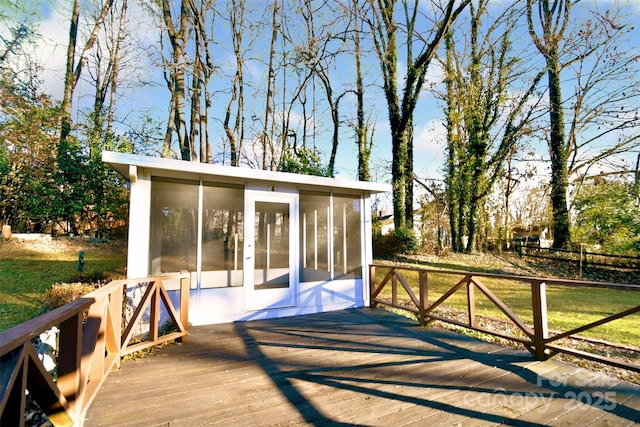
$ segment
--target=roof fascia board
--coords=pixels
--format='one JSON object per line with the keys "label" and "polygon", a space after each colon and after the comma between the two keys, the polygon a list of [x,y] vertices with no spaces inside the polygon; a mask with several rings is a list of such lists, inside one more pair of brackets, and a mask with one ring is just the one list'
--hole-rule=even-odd
{"label": "roof fascia board", "polygon": [[391,188],[389,184],[341,179],[298,174],[219,165],[138,155],[105,151],[101,154],[103,162],[107,163],[127,179],[131,179],[130,174],[131,166],[148,170],[155,176],[171,177],[211,179],[221,182],[225,182],[278,184],[313,189],[352,190],[356,190],[371,193],[391,192]]}

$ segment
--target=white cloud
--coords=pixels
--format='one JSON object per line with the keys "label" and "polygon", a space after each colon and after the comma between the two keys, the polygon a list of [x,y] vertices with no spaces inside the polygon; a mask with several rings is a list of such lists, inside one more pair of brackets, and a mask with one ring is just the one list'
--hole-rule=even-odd
{"label": "white cloud", "polygon": [[446,131],[441,119],[434,119],[422,124],[417,124],[414,129],[414,171],[421,177],[438,179],[443,177],[441,171],[445,160],[445,151]]}
{"label": "white cloud", "polygon": [[57,99],[61,99],[64,88],[64,73],[66,61],[66,48],[68,44],[68,28],[64,28],[60,22],[68,22],[69,18],[62,15],[66,11],[62,11],[58,8],[53,8],[43,21],[39,22],[37,31],[40,36],[39,41],[32,46],[32,52],[34,59],[41,63],[44,68],[43,72],[41,76],[43,83],[43,91]]}

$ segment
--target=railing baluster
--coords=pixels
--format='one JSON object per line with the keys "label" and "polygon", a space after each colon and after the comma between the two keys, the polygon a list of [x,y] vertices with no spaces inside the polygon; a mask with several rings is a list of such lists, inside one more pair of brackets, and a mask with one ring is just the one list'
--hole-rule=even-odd
{"label": "railing baluster", "polygon": [[2,355],[0,366],[0,377],[2,380],[2,402],[4,405],[0,420],[0,425],[12,425],[23,426],[26,403],[26,395],[24,391],[27,383],[27,373],[28,365],[25,356],[25,347],[31,343],[27,343],[7,354]]}
{"label": "railing baluster", "polygon": [[[76,402],[68,402],[61,390],[54,382],[52,377],[45,369],[35,351],[34,347],[28,342],[25,346],[24,357],[25,364],[23,369],[26,374],[26,388],[29,390],[30,394],[46,414],[50,422],[56,426],[71,426],[75,424],[81,424],[81,419],[76,411],[71,410],[71,403],[78,403]],[[26,389],[22,389],[23,395]]]}
{"label": "railing baluster", "polygon": [[470,276],[468,276],[467,285],[467,296],[468,318],[468,322],[470,327],[475,328],[477,327],[476,313],[475,296],[475,285],[472,280]]}
{"label": "railing baluster", "polygon": [[[92,378],[98,378],[102,376],[104,371],[104,359],[103,354],[105,350],[106,311],[105,298],[103,297],[98,299],[91,307],[86,322],[83,334],[83,359],[87,354],[90,359],[89,376]],[[94,353],[98,353],[101,357],[95,357]],[[88,377],[83,372],[83,379]],[[83,360],[83,370],[85,369]]]}
{"label": "railing baluster", "polygon": [[[123,330],[122,326],[123,310],[124,286],[120,285],[110,292],[107,298],[108,298],[107,315],[110,321],[107,323],[106,338],[106,345],[107,357],[114,355],[119,355],[121,350],[121,338]],[[120,357],[115,356],[115,368],[120,369]]]}
{"label": "railing baluster", "polygon": [[[189,300],[190,286],[189,273],[185,270],[181,271],[182,276],[180,280],[180,320],[185,330],[188,329],[188,304]],[[184,335],[181,339],[181,343],[186,343],[188,335]]]}
{"label": "railing baluster", "polygon": [[393,268],[392,285],[392,303],[397,306],[397,281],[396,270],[397,269]]}
{"label": "railing baluster", "polygon": [[159,333],[159,324],[160,318],[159,314],[160,306],[160,293],[158,287],[159,285],[157,281],[150,285],[154,289],[150,297],[150,332],[150,340],[155,343],[158,339]]}

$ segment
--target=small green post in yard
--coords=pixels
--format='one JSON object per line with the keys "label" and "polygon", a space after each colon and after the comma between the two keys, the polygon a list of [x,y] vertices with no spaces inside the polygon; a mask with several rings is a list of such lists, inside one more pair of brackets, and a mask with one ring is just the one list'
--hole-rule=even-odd
{"label": "small green post in yard", "polygon": [[77,268],[78,272],[83,272],[84,266],[84,251],[79,251],[78,266]]}
{"label": "small green post in yard", "polygon": [[583,266],[583,256],[584,258],[584,264],[586,264],[586,251],[584,251],[584,247],[585,245],[584,243],[580,243],[580,251],[579,270],[579,277],[582,278]]}

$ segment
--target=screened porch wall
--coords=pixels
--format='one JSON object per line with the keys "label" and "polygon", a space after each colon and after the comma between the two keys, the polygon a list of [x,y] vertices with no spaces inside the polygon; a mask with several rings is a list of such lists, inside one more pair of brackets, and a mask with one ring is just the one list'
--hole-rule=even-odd
{"label": "screened porch wall", "polygon": [[361,279],[363,270],[362,247],[363,226],[362,203],[360,196],[348,195],[337,195],[329,193],[306,192],[300,191],[300,251],[300,282],[312,282],[332,280]]}
{"label": "screened porch wall", "polygon": [[[244,209],[246,195],[244,187],[224,185],[209,182],[158,177],[152,177],[150,189],[150,275],[164,275],[186,270],[191,273],[192,301],[189,318],[192,324],[215,323],[299,314],[362,306],[366,298],[363,288],[363,252],[366,246],[361,236],[366,235],[364,209],[366,199],[361,196],[303,191],[296,192],[300,207],[291,214],[299,215],[297,240],[299,267],[291,285],[295,293],[294,306],[258,311],[248,309],[250,292],[245,291],[248,280],[254,280],[257,290],[261,285],[254,277],[258,269],[262,278],[265,263],[276,274],[277,254],[286,250],[278,237],[288,233],[277,233],[280,212],[268,212],[274,219],[272,231],[255,242],[256,271],[245,278],[244,261],[246,254],[245,226],[263,229],[257,219],[246,222]],[[273,248],[269,262],[262,260],[266,246]],[[177,290],[179,283],[168,283],[169,290]],[[177,300],[178,294],[171,291],[171,298]]]}
{"label": "screened porch wall", "polygon": [[150,235],[150,275],[166,275],[186,270],[192,273],[191,289],[243,286],[243,219],[244,191],[243,187],[223,186],[206,182],[153,177],[151,185]]}

